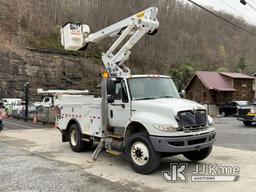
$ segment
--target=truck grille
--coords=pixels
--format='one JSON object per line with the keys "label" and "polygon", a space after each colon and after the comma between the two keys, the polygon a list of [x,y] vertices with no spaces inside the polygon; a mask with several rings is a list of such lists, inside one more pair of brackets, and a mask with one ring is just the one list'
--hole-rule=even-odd
{"label": "truck grille", "polygon": [[241,108],[239,109],[238,110],[238,116],[240,117],[244,117],[252,110],[249,108]]}
{"label": "truck grille", "polygon": [[178,117],[180,125],[181,126],[184,128],[195,128],[199,127],[206,126],[207,122],[207,114],[205,110],[198,110],[194,112],[192,111],[182,111],[178,113]]}

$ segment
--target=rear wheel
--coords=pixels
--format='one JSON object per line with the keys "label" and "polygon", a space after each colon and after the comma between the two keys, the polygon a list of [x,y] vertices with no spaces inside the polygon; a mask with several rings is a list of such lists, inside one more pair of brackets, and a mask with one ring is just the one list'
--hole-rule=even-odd
{"label": "rear wheel", "polygon": [[70,127],[69,132],[69,143],[72,150],[76,152],[81,152],[87,150],[91,150],[92,148],[92,142],[87,142],[82,140],[82,135],[77,125],[76,124],[72,124]]}
{"label": "rear wheel", "polygon": [[126,149],[126,156],[128,161],[131,168],[138,173],[143,174],[148,174],[156,170],[158,167],[160,163],[160,155],[156,152],[155,151],[148,137],[145,133],[136,133],[129,138],[127,142]]}
{"label": "rear wheel", "polygon": [[244,125],[247,126],[251,126],[252,124],[252,122],[250,121],[243,121]]}
{"label": "rear wheel", "polygon": [[222,117],[226,117],[227,115],[225,111],[222,111],[221,114]]}
{"label": "rear wheel", "polygon": [[200,151],[195,151],[187,152],[183,154],[186,158],[192,161],[200,161],[208,157],[212,150],[212,147],[208,147],[208,148],[201,149]]}

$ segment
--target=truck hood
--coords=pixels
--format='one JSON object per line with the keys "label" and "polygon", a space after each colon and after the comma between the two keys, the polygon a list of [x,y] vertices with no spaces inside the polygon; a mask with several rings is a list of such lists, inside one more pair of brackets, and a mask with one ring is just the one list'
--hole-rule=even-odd
{"label": "truck hood", "polygon": [[185,99],[179,98],[160,98],[162,99],[157,99],[133,101],[133,109],[142,110],[152,110],[156,111],[161,110],[166,110],[171,111],[175,114],[179,111],[189,110],[193,110],[194,108],[199,109],[205,109],[203,106],[193,101]]}

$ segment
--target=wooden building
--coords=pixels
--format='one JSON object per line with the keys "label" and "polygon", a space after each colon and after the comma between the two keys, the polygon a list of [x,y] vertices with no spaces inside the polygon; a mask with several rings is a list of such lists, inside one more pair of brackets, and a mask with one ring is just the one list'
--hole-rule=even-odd
{"label": "wooden building", "polygon": [[256,72],[251,75],[254,77],[254,84],[253,89],[255,94],[254,97],[255,102],[256,100]]}
{"label": "wooden building", "polygon": [[204,71],[197,71],[192,78],[185,88],[186,92],[186,96],[187,98],[198,102],[203,104],[220,105],[228,101],[237,100],[247,100],[251,101],[254,97],[254,93],[253,89],[254,77],[239,73],[224,73]]}

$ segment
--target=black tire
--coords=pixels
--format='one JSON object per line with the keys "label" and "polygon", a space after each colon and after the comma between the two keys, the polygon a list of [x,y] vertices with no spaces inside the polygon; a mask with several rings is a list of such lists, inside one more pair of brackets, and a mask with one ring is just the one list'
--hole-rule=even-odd
{"label": "black tire", "polygon": [[224,111],[223,111],[220,113],[222,117],[226,117],[227,115],[228,114]]}
{"label": "black tire", "polygon": [[243,121],[244,125],[247,126],[251,126],[252,124],[252,122],[250,121]]}
{"label": "black tire", "polygon": [[43,113],[45,109],[42,105],[40,105],[36,107],[37,112],[39,113]]}
{"label": "black tire", "polygon": [[[156,153],[151,143],[147,134],[140,132],[142,133],[137,133],[132,135],[128,140],[126,143],[126,150],[125,148],[126,157],[128,161],[131,168],[136,172],[142,174],[148,174],[154,171],[159,167],[160,161],[160,154]],[[137,150],[134,148],[136,143],[138,143],[143,145],[147,148],[148,156],[149,157],[145,156],[143,160],[143,151],[142,150],[137,148]],[[135,162],[134,158],[139,158],[143,161],[147,161],[144,165],[140,165]],[[140,153],[140,157],[138,157],[139,153],[138,155],[137,152]],[[134,153],[133,158],[131,154],[131,153]]]}
{"label": "black tire", "polygon": [[82,135],[80,130],[76,124],[72,124],[70,127],[69,132],[69,142],[71,149],[75,152],[81,152],[87,150],[91,150],[92,148],[92,142],[87,142],[82,140]]}
{"label": "black tire", "polygon": [[183,154],[184,156],[185,157],[190,160],[193,161],[200,161],[208,157],[212,150],[212,147],[208,147],[208,148],[201,149],[200,151],[195,151],[187,152]]}

